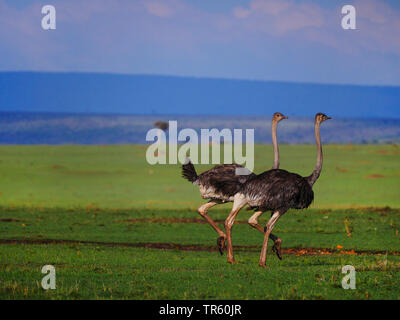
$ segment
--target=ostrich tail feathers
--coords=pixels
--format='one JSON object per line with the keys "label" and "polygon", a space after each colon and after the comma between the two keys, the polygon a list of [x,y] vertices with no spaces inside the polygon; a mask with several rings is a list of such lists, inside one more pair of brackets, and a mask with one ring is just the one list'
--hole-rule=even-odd
{"label": "ostrich tail feathers", "polygon": [[195,183],[198,178],[198,176],[194,167],[190,160],[187,160],[182,166],[182,177],[193,183]]}

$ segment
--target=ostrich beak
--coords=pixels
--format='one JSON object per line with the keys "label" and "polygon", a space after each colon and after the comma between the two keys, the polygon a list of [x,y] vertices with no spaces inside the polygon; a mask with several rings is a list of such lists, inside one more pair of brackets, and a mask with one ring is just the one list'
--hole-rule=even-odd
{"label": "ostrich beak", "polygon": [[327,120],[332,119],[331,117],[327,117]]}
{"label": "ostrich beak", "polygon": [[284,119],[288,119],[288,117],[286,116],[281,117]]}

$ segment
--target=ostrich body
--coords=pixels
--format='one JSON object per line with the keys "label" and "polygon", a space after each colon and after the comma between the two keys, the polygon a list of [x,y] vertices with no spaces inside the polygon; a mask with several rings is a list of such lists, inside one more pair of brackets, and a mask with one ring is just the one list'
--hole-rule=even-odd
{"label": "ostrich body", "polygon": [[280,169],[273,169],[251,177],[245,184],[240,192],[235,195],[233,207],[231,212],[225,222],[225,226],[227,234],[227,258],[229,263],[235,263],[233,252],[231,237],[231,230],[236,216],[242,207],[247,204],[259,208],[255,214],[256,218],[266,211],[272,211],[271,217],[266,225],[263,245],[260,257],[259,266],[266,267],[265,260],[266,262],[268,239],[278,219],[290,208],[297,209],[303,209],[309,207],[315,197],[312,188],[321,173],[323,157],[320,136],[320,124],[324,121],[331,118],[319,112],[315,117],[315,136],[318,153],[316,166],[313,172],[310,176],[306,177]]}
{"label": "ostrich body", "polygon": [[[236,175],[236,169],[244,169],[243,166],[236,164],[228,164],[218,165],[209,170],[197,175],[196,171],[192,163],[189,161],[182,166],[182,176],[189,181],[198,186],[203,199],[209,199],[209,202],[199,207],[198,212],[213,228],[219,235],[217,242],[218,248],[221,254],[223,253],[226,235],[208,215],[207,210],[216,205],[228,202],[233,202],[236,194],[242,189],[246,182],[257,176],[251,172],[247,175]],[[274,152],[274,168],[279,168],[279,151],[276,136],[277,123],[283,119],[288,119],[282,113],[274,113],[272,120],[272,127],[271,127]],[[280,239],[271,233],[270,236],[276,245],[274,249],[280,259]],[[249,220],[249,223],[254,227],[258,226],[260,231],[264,233],[261,227]]]}
{"label": "ostrich body", "polygon": [[225,164],[216,166],[211,169],[204,172],[199,175],[198,176],[193,165],[190,161],[182,166],[182,176],[194,184],[199,186],[200,193],[203,199],[210,199],[211,201],[215,201],[223,203],[228,202],[233,202],[235,193],[239,192],[244,183],[256,174],[251,172],[247,175],[236,175],[236,169],[245,167],[237,164]]}

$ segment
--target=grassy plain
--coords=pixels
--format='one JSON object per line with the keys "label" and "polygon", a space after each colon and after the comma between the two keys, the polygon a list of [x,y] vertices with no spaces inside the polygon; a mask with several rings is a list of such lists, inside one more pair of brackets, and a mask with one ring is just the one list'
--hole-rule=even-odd
{"label": "grassy plain", "polygon": [[[315,186],[315,202],[309,210],[287,212],[278,223],[274,231],[283,239],[284,256],[281,262],[270,252],[267,259],[268,269],[260,269],[257,264],[263,236],[246,224],[250,212],[242,210],[232,233],[238,265],[228,265],[216,250],[216,234],[208,225],[203,223],[195,210],[202,202],[196,187],[181,178],[179,165],[150,166],[145,160],[146,147],[138,145],[119,146],[0,146],[0,299],[7,299],[204,299],[400,299],[400,236],[400,151],[397,146],[328,145],[324,147],[325,162],[322,175]],[[305,175],[312,171],[315,161],[315,145],[281,145],[281,167]],[[46,291],[41,288],[41,267],[46,264],[55,265],[57,273],[57,289]],[[258,145],[255,150],[256,173],[267,170],[272,162],[271,146]],[[343,290],[341,286],[341,267],[347,264],[354,265],[357,272],[357,290]],[[209,215],[222,225],[231,205],[227,204],[211,210]],[[211,166],[197,165],[199,173]],[[260,220],[263,224],[269,217],[266,213]]]}

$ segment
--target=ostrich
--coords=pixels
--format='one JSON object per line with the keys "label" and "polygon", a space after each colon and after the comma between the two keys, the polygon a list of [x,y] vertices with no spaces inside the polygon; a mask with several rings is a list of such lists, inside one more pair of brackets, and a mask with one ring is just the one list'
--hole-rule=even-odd
{"label": "ostrich", "polygon": [[[217,246],[222,256],[224,250],[226,235],[208,215],[207,211],[212,207],[219,204],[234,201],[234,196],[250,178],[255,177],[254,172],[247,175],[236,175],[236,168],[243,168],[243,166],[236,164],[228,164],[218,165],[209,170],[197,175],[196,171],[190,160],[182,166],[182,176],[189,181],[196,185],[199,185],[201,195],[203,199],[210,199],[209,202],[199,207],[198,212],[212,227],[218,233]],[[276,134],[277,124],[283,119],[288,119],[281,113],[277,112],[273,115],[271,128],[274,151],[274,163],[273,168],[279,168],[279,151],[277,143]],[[271,239],[277,244],[274,248],[274,250],[280,258],[280,239],[274,235],[270,234]],[[263,229],[256,223],[251,225],[262,230],[259,230],[264,233]]]}
{"label": "ostrich", "polygon": [[153,123],[153,126],[160,129],[164,131],[167,131],[169,126],[168,122],[161,121],[157,121]]}
{"label": "ostrich", "polygon": [[232,210],[225,222],[225,226],[227,235],[227,259],[229,263],[236,263],[234,259],[231,236],[231,230],[236,216],[242,207],[247,204],[252,207],[257,207],[258,211],[253,216],[255,219],[266,211],[271,211],[271,217],[266,225],[264,239],[259,262],[259,266],[266,268],[266,260],[268,240],[277,221],[288,209],[303,209],[309,207],[315,197],[312,188],[321,173],[323,157],[320,135],[320,123],[331,118],[321,113],[317,113],[315,117],[315,136],[318,154],[317,157],[316,167],[310,176],[306,177],[280,169],[273,169],[251,177],[242,188],[234,197],[234,201]]}

